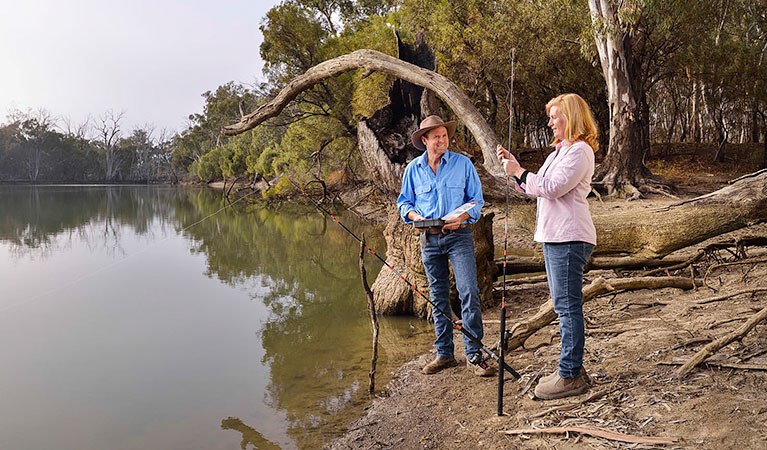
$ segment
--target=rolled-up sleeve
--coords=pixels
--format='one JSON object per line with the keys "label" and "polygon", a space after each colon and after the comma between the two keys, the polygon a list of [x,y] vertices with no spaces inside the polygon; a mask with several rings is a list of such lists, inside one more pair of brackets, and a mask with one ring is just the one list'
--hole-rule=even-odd
{"label": "rolled-up sleeve", "polygon": [[551,172],[547,178],[536,174],[529,173],[524,188],[525,192],[529,195],[549,199],[555,199],[564,195],[573,189],[583,178],[589,169],[591,163],[585,152],[589,149],[587,146],[574,145],[563,155]]}
{"label": "rolled-up sleeve", "polygon": [[415,191],[412,176],[412,166],[408,166],[404,172],[400,195],[397,200],[397,205],[400,215],[406,224],[410,224],[413,222],[407,216],[410,211],[414,211],[418,212],[415,206]]}

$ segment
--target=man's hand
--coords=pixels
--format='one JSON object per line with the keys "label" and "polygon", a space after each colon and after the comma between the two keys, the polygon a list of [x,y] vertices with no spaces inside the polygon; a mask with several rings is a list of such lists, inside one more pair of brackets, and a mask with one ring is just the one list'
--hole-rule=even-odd
{"label": "man's hand", "polygon": [[461,215],[453,219],[447,220],[442,228],[443,232],[446,231],[450,231],[455,230],[459,228],[462,222],[470,218],[469,213],[462,213]]}
{"label": "man's hand", "polygon": [[[425,218],[413,210],[408,213],[407,216],[410,220],[415,221],[421,220],[425,220]],[[427,230],[424,228],[417,228],[413,227],[417,230],[421,232]]]}

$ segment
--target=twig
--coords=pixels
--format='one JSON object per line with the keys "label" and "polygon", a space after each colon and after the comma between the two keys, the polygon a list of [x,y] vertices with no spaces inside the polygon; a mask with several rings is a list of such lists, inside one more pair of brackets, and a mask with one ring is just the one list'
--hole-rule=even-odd
{"label": "twig", "polygon": [[704,277],[703,283],[708,286],[707,280],[712,271],[715,269],[727,266],[746,264],[756,263],[767,262],[767,256],[762,258],[751,258],[738,261],[715,264],[709,267]]}
{"label": "twig", "polygon": [[369,392],[373,394],[375,387],[375,377],[378,352],[378,344],[379,326],[375,307],[373,294],[368,284],[366,277],[366,272],[364,264],[365,244],[365,234],[362,233],[360,245],[360,268],[362,284],[367,296],[368,305],[368,309],[373,329],[373,349],[371,361],[371,369],[369,373]]}
{"label": "twig", "polygon": [[677,371],[677,376],[680,380],[693,371],[696,366],[725,346],[734,341],[743,337],[758,323],[767,317],[767,307],[765,307],[736,330],[722,337],[707,345],[697,353]]}
{"label": "twig", "polygon": [[669,444],[677,442],[679,438],[669,437],[645,437],[620,433],[596,427],[580,426],[569,426],[565,427],[553,427],[538,429],[525,429],[503,430],[498,432],[502,434],[512,435],[542,433],[551,434],[557,434],[573,432],[587,434],[605,439],[622,442],[646,444]]}
{"label": "twig", "polygon": [[[708,361],[703,363],[704,365],[709,366],[715,367],[736,369],[745,370],[750,370],[767,371],[767,365],[761,364],[756,364],[734,363],[715,361]],[[656,363],[658,365],[682,365],[685,363],[682,361],[665,361]]]}
{"label": "twig", "polygon": [[761,287],[757,288],[742,290],[722,295],[699,300],[694,303],[698,304],[704,304],[716,302],[737,296],[750,293],[763,292],[767,291],[767,287]]}

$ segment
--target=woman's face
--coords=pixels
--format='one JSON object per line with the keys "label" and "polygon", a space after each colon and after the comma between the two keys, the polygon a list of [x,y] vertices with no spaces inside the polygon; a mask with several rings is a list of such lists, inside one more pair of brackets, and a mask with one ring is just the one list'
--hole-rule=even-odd
{"label": "woman's face", "polygon": [[565,141],[565,133],[567,125],[567,121],[560,109],[559,106],[554,105],[549,108],[549,119],[548,126],[552,129],[555,139],[561,141]]}

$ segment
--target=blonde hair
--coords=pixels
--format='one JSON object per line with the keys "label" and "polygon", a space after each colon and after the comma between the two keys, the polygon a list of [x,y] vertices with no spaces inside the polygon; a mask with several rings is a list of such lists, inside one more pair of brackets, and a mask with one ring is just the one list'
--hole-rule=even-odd
{"label": "blonde hair", "polygon": [[[555,106],[559,107],[567,122],[565,133],[565,138],[570,144],[580,139],[590,145],[592,149],[596,152],[599,146],[598,141],[598,129],[595,120],[587,103],[579,95],[570,93],[560,95],[550,100],[546,105],[546,112],[549,116],[551,107]],[[551,145],[559,144],[560,140],[555,138]]]}

